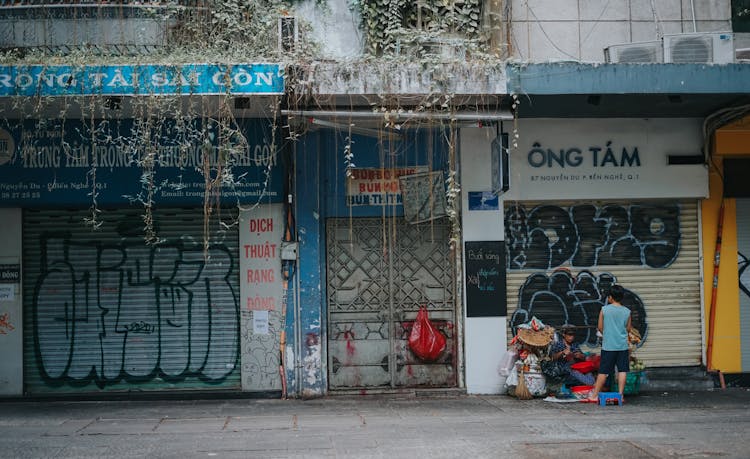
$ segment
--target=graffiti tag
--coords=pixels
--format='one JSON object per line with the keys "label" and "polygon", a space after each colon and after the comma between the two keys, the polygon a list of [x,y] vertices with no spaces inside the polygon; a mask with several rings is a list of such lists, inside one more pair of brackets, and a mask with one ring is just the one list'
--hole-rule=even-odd
{"label": "graffiti tag", "polygon": [[[558,327],[564,324],[571,324],[577,327],[576,341],[593,346],[597,344],[596,328],[598,321],[599,312],[605,304],[608,290],[617,280],[611,273],[601,273],[597,276],[585,270],[574,276],[568,270],[560,269],[548,275],[544,273],[536,273],[528,277],[519,291],[519,303],[510,320],[510,325],[514,336],[518,325],[528,322],[532,317],[536,317],[546,324]],[[631,310],[632,327],[639,331],[645,342],[648,327],[644,304],[637,294],[625,288],[625,293],[622,303]]]}
{"label": "graffiti tag", "polygon": [[[235,284],[237,261],[226,246],[219,244],[211,245],[205,254],[202,245],[190,240],[168,240],[153,246],[146,246],[141,237],[123,237],[119,243],[74,240],[70,234],[43,233],[41,237],[41,273],[35,284],[32,320],[37,363],[42,379],[51,385],[95,383],[99,387],[120,382],[137,383],[159,378],[169,382],[179,382],[188,377],[196,377],[206,382],[217,383],[233,372],[238,363],[239,339],[239,307]],[[217,298],[231,299],[231,305],[217,305]],[[218,340],[231,345],[217,345]]]}
{"label": "graffiti tag", "polygon": [[663,268],[672,264],[679,252],[681,236],[679,221],[680,210],[678,204],[635,204],[626,206],[614,204],[600,206],[585,204],[563,207],[545,204],[531,209],[516,203],[508,208],[505,217],[507,260],[509,270],[532,269],[552,269],[568,264],[575,267],[593,267],[603,265],[630,265],[657,268]]}

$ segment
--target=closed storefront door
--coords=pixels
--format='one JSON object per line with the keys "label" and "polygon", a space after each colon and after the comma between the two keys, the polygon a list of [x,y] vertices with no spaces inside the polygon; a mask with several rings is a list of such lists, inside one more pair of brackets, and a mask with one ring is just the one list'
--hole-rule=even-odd
{"label": "closed storefront door", "polygon": [[596,326],[599,312],[606,299],[608,287],[616,282],[627,290],[623,303],[631,307],[633,324],[643,335],[643,342],[636,355],[649,366],[691,366],[701,364],[702,345],[698,213],[696,201],[578,202],[506,202],[505,214],[509,324],[513,334],[516,326],[535,317],[553,326],[569,323],[578,326],[578,340],[597,352]]}
{"label": "closed storefront door", "polygon": [[[327,220],[328,371],[330,389],[418,387],[448,387],[456,385],[455,287],[453,254],[449,247],[450,224],[447,218],[420,224],[409,224],[400,218],[343,218]],[[435,362],[420,361],[408,348],[408,336],[420,305],[426,305],[431,320],[446,337],[446,348]]]}
{"label": "closed storefront door", "polygon": [[[210,222],[211,233],[205,245],[203,209],[164,209],[153,213],[154,238],[147,242],[144,233],[144,209],[103,211],[98,215],[96,228],[84,221],[91,216],[91,211],[49,210],[25,210],[23,220],[24,346],[25,391],[30,394],[80,392],[186,389],[199,390],[236,389],[240,388],[238,282],[238,238],[236,226],[222,227],[215,215]],[[236,210],[224,210],[226,222],[236,221]]]}

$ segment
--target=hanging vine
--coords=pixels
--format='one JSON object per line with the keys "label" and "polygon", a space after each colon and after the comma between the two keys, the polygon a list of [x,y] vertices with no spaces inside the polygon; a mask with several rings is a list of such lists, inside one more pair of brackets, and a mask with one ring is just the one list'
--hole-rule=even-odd
{"label": "hanging vine", "polygon": [[425,54],[425,43],[448,38],[459,38],[471,42],[483,38],[481,25],[482,11],[482,0],[423,0],[414,2],[403,0],[351,0],[350,7],[361,15],[361,27],[365,35],[368,51],[372,54],[378,56],[397,53],[406,53],[408,48],[416,48],[416,53]]}
{"label": "hanging vine", "polygon": [[[37,132],[49,125],[59,126],[63,154],[70,160],[73,149],[66,139],[65,130],[80,130],[81,140],[94,145],[108,145],[127,156],[127,164],[140,168],[140,190],[123,196],[132,203],[143,206],[143,237],[148,244],[159,243],[153,213],[159,192],[176,192],[186,186],[180,179],[158,179],[157,172],[164,163],[159,149],[166,145],[177,150],[183,159],[197,148],[202,150],[202,163],[186,167],[204,177],[204,248],[208,248],[211,222],[217,216],[222,189],[231,191],[245,180],[242,174],[236,174],[234,166],[250,149],[242,128],[234,118],[234,97],[230,95],[208,97],[178,92],[174,94],[131,97],[113,97],[106,95],[53,97],[49,96],[13,97],[0,108],[0,116],[9,119],[35,119]],[[66,47],[48,46],[6,50],[0,53],[0,63],[11,65],[71,66],[73,75],[82,75],[86,68],[97,65],[152,65],[164,63],[179,69],[181,64],[208,61],[226,64],[229,69],[234,62],[265,62],[271,59],[282,68],[310,60],[317,55],[317,47],[301,38],[292,52],[278,49],[276,33],[278,17],[290,14],[291,3],[277,0],[206,0],[193,7],[184,7],[185,2],[172,1],[142,8],[135,13],[169,25],[167,45],[149,49],[81,45]],[[89,187],[90,213],[83,221],[93,229],[100,228],[100,188],[96,165],[93,161],[85,175]],[[272,108],[271,139],[265,139],[273,156],[278,150],[275,135],[278,124],[279,97]],[[275,161],[268,160],[264,169],[259,200],[266,195],[270,182],[270,167]],[[131,122],[123,128],[121,117],[123,105],[127,106]],[[296,21],[304,38],[309,27],[304,21]]]}
{"label": "hanging vine", "polygon": [[[63,130],[69,117],[85,120],[92,142],[114,145],[127,153],[132,163],[141,169],[140,191],[125,197],[143,207],[144,237],[150,243],[159,242],[152,218],[156,197],[161,191],[178,191],[186,185],[180,181],[160,181],[155,174],[161,164],[156,146],[171,141],[184,157],[198,145],[204,150],[203,163],[193,167],[204,178],[205,194],[203,205],[206,224],[218,209],[221,190],[242,185],[243,177],[235,175],[233,166],[248,147],[248,141],[234,117],[233,97],[229,94],[210,103],[198,95],[177,93],[155,97],[135,97],[117,101],[105,95],[89,96],[14,98],[1,110],[22,118],[37,119],[40,125],[54,118]],[[69,65],[78,71],[92,65],[152,65],[164,62],[173,65],[207,61],[225,63],[274,60],[287,71],[285,93],[272,103],[270,148],[274,155],[279,151],[279,142],[293,141],[304,131],[287,125],[288,138],[276,139],[281,99],[290,107],[317,104],[311,83],[296,74],[319,56],[318,46],[308,39],[310,25],[298,19],[300,41],[292,52],[278,50],[277,31],[279,17],[294,14],[294,5],[301,0],[205,0],[193,7],[184,7],[185,3],[172,0],[143,8],[147,15],[169,25],[168,44],[142,53],[82,45],[71,49],[46,47],[0,52],[0,64]],[[465,40],[467,44],[482,39],[482,0],[353,0],[350,6],[360,12],[368,49],[372,54],[393,58],[407,46],[425,47],[428,41],[446,38]],[[453,96],[444,89],[450,75],[435,71],[427,95],[408,109],[426,112],[451,110]],[[96,229],[99,225],[99,198],[97,166],[92,165],[88,171],[91,205],[86,223]],[[110,127],[119,122],[112,103],[130,105],[133,120],[126,133]],[[403,109],[396,99],[379,103],[385,119],[383,129],[401,128],[388,120],[389,113],[397,114]],[[344,148],[345,171],[349,174],[354,166],[353,142],[350,134]],[[450,206],[459,205],[452,200],[459,189],[452,169],[448,181]],[[270,177],[270,162],[264,173],[261,196],[265,196]],[[318,7],[324,6],[326,0],[315,0]],[[208,229],[206,225],[204,244],[208,244]],[[452,149],[455,139],[451,138],[449,144]]]}

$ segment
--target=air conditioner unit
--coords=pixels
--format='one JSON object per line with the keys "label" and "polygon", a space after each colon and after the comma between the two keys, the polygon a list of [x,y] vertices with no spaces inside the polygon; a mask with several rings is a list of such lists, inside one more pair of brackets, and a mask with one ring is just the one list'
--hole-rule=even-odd
{"label": "air conditioner unit", "polygon": [[298,46],[299,34],[298,25],[295,16],[280,16],[278,20],[278,49],[283,52],[294,52]]}
{"label": "air conditioner unit", "polygon": [[467,40],[458,38],[430,37],[417,37],[416,39],[407,37],[397,37],[395,51],[397,55],[410,59],[429,59],[440,62],[446,62],[465,61],[467,52]]}
{"label": "air conditioner unit", "polygon": [[604,49],[605,62],[610,63],[659,63],[663,62],[663,46],[661,40],[657,41],[639,42],[632,43],[612,45]]}
{"label": "air conditioner unit", "polygon": [[668,63],[713,63],[722,64],[734,62],[735,56],[733,33],[729,32],[700,32],[682,34],[664,35],[663,39],[664,49],[664,61]]}

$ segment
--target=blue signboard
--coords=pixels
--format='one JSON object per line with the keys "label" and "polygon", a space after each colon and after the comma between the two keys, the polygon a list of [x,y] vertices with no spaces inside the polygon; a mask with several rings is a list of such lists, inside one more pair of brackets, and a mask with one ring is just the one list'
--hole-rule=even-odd
{"label": "blue signboard", "polygon": [[469,191],[468,196],[469,210],[473,211],[498,210],[499,208],[499,199],[497,195],[490,191]]}
{"label": "blue signboard", "polygon": [[254,119],[239,119],[236,126],[228,129],[212,121],[199,120],[185,121],[167,120],[150,126],[145,120],[37,120],[0,122],[0,207],[43,207],[53,205],[90,206],[95,201],[100,206],[120,206],[132,202],[151,202],[158,205],[202,205],[207,189],[211,198],[220,198],[223,203],[247,205],[262,202],[281,202],[283,194],[283,175],[281,163],[272,141],[272,126],[270,120]]}
{"label": "blue signboard", "polygon": [[182,65],[123,65],[51,66],[39,65],[17,66],[0,66],[0,96],[34,96],[113,95],[125,96],[148,95],[222,95],[281,94],[284,90],[284,80],[283,71],[278,64],[186,64]]}

